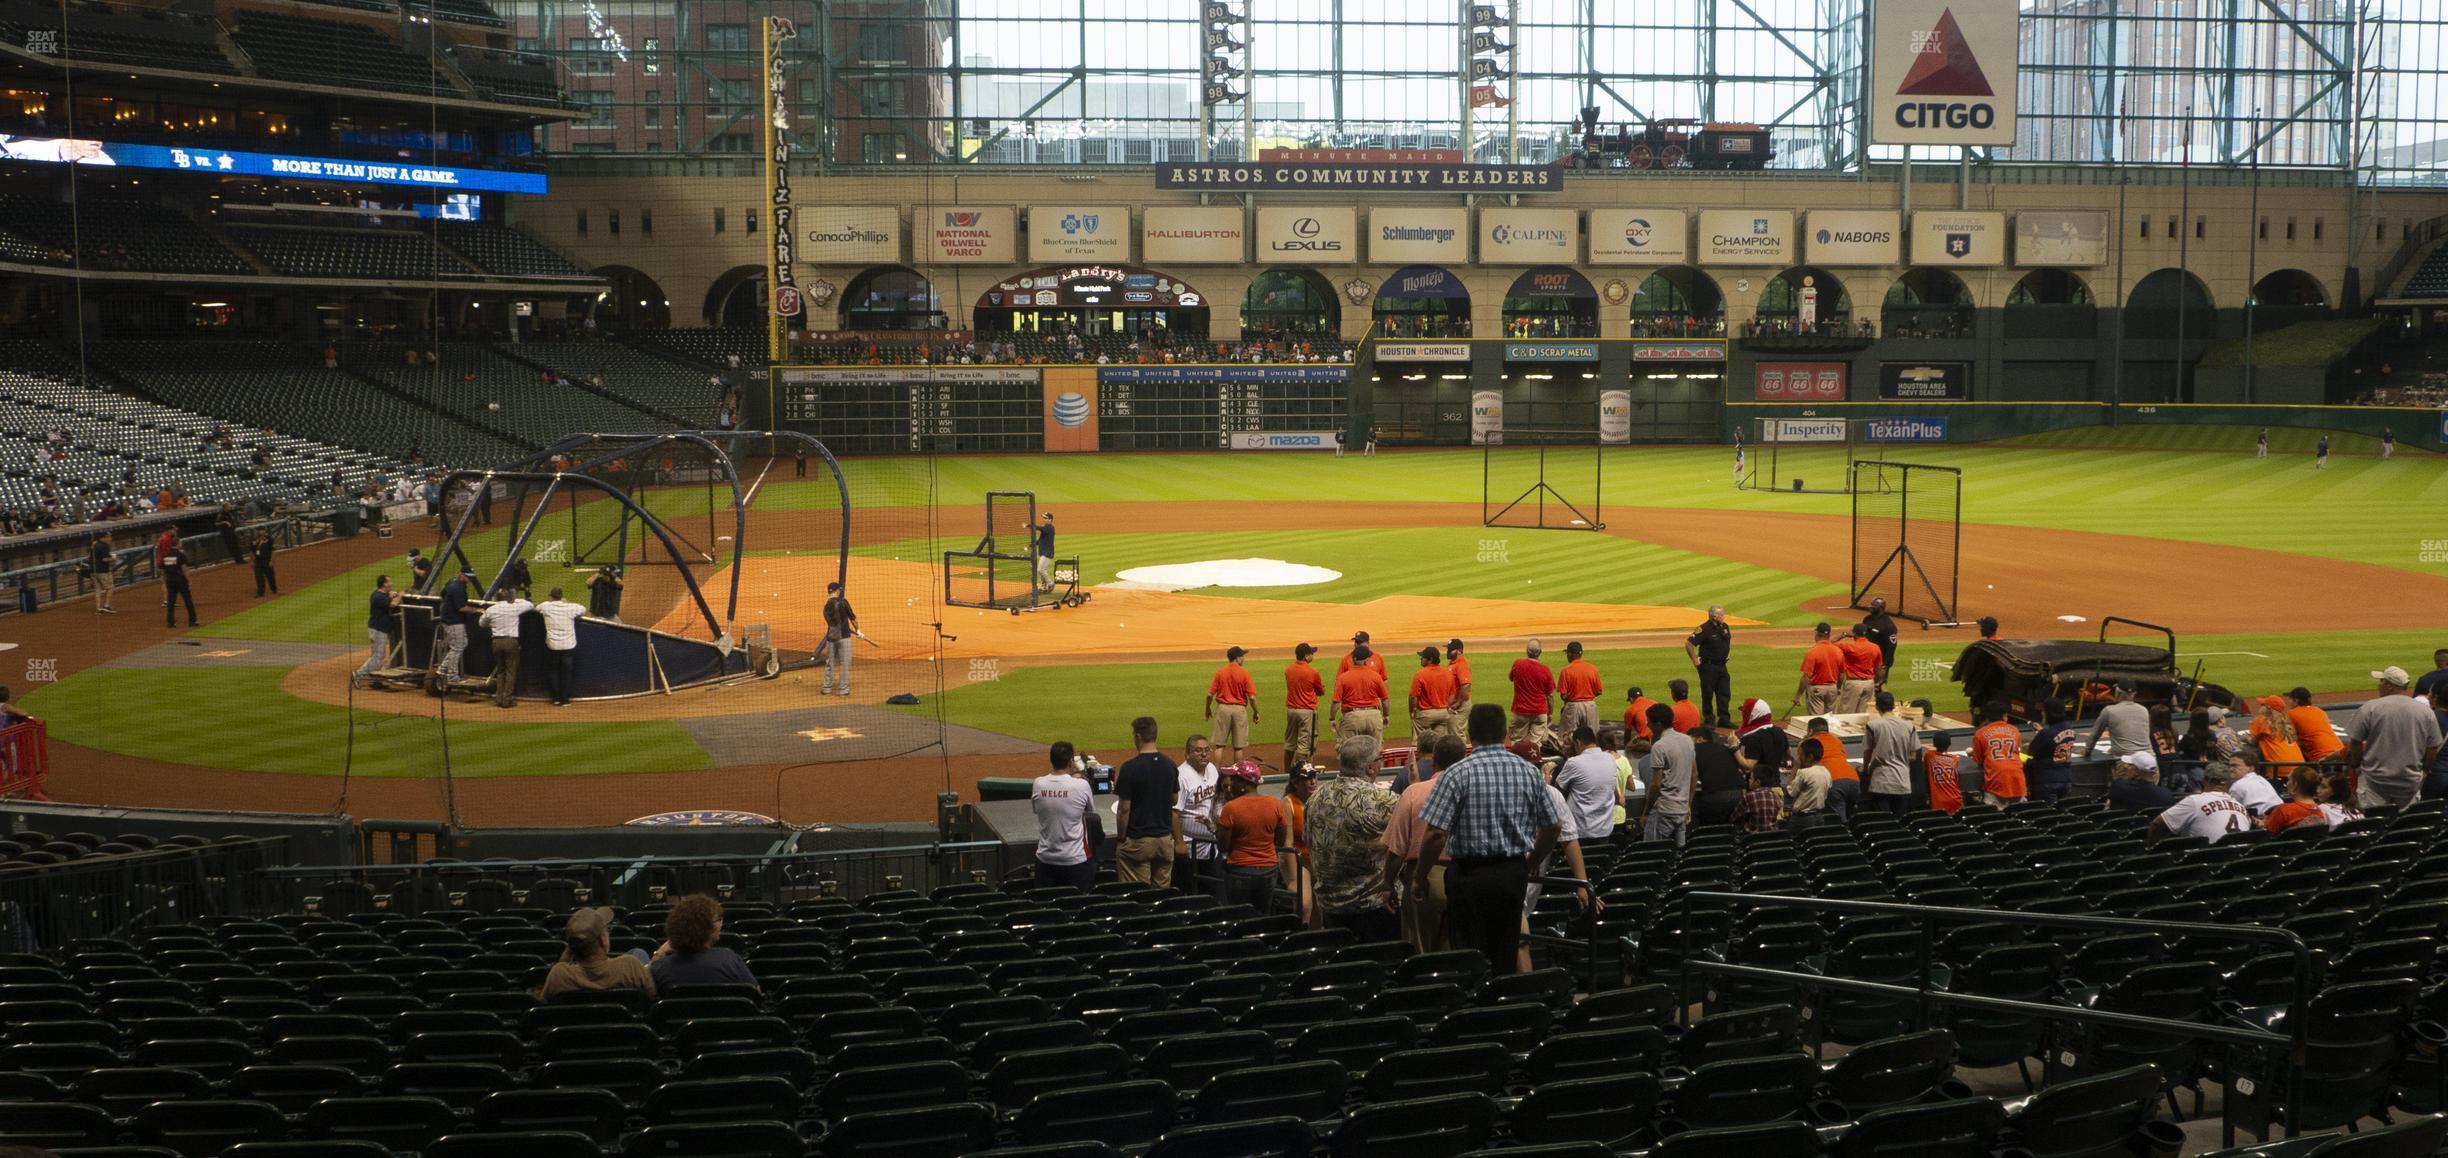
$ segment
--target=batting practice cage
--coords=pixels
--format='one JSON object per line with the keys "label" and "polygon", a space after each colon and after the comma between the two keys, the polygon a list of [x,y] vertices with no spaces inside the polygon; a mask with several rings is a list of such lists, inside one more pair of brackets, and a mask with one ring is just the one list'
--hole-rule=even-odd
{"label": "batting practice cage", "polygon": [[972,550],[943,552],[943,587],[945,603],[953,606],[1005,610],[1014,614],[1046,607],[1070,607],[1086,601],[1087,595],[1078,591],[1080,568],[1076,557],[1049,557],[1040,567],[1037,540],[1041,522],[1034,491],[990,491],[984,496],[983,533]]}
{"label": "batting practice cage", "polygon": [[[380,571],[401,595],[381,662],[369,673],[369,581],[342,584],[354,650],[315,676],[348,711],[345,742],[334,746],[350,777],[384,777],[382,815],[442,819],[464,827],[603,822],[682,809],[721,809],[790,823],[832,820],[812,766],[940,753],[944,728],[932,705],[939,688],[941,600],[931,458],[840,462],[817,439],[798,433],[687,430],[569,435],[495,467],[439,471],[440,518],[394,518],[381,532],[405,541]],[[513,801],[467,787],[474,780],[555,773],[692,772],[691,782],[632,802],[534,792]],[[587,610],[572,623],[575,647],[554,648],[541,613],[519,615],[515,647],[499,650],[480,613],[497,601],[548,602],[555,594]],[[826,604],[836,585],[854,615],[845,647],[828,646]],[[455,633],[439,614],[455,581],[465,582],[464,622]],[[589,794],[654,778],[583,776]],[[429,800],[401,802],[401,779],[433,786]],[[925,711],[895,711],[882,701],[903,692],[920,697]]]}
{"label": "batting practice cage", "polygon": [[[1762,418],[1755,419],[1754,437],[1743,449],[1743,463],[1737,477],[1737,487],[1747,490],[1829,494],[1848,493],[1853,479],[1849,467],[1860,454],[1858,423],[1842,418]],[[1883,457],[1883,451],[1871,451],[1870,458]]]}
{"label": "batting practice cage", "polygon": [[1488,527],[1595,531],[1604,529],[1602,498],[1604,446],[1597,441],[1594,428],[1507,428],[1502,433],[1502,440],[1482,443],[1482,525]]}
{"label": "batting practice cage", "polygon": [[1918,620],[1932,627],[1958,624],[1958,580],[1961,540],[1960,512],[1962,473],[1959,468],[1861,459],[1847,469],[1851,505],[1851,606],[1865,610],[1873,598],[1884,598],[1892,615]]}

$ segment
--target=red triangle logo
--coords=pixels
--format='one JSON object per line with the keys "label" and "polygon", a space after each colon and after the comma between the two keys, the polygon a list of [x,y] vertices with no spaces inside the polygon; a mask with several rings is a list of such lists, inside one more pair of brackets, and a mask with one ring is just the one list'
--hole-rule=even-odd
{"label": "red triangle logo", "polygon": [[1931,96],[1994,96],[1993,90],[1949,9],[1943,11],[1934,29],[1915,35],[1913,47],[1915,59],[1896,95]]}

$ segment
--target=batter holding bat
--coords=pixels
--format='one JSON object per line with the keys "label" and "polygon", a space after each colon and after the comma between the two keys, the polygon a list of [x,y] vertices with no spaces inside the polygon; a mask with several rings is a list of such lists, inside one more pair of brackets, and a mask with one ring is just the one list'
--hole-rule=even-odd
{"label": "batter holding bat", "polygon": [[[826,665],[822,694],[849,695],[852,638],[864,634],[859,631],[855,612],[844,595],[841,582],[836,581],[827,583],[828,596],[822,609],[826,632],[816,658]],[[839,692],[834,689],[838,678]]]}

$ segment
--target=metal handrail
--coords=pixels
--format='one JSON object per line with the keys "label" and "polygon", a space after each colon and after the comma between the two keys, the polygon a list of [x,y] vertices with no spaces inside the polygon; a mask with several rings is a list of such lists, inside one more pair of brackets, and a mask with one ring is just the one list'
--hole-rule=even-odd
{"label": "metal handrail", "polygon": [[[2287,1094],[2281,1120],[2289,1138],[2297,1136],[2301,1097],[2301,1063],[2307,1054],[2306,1019],[2314,961],[2310,947],[2293,931],[2265,927],[1921,905],[1789,895],[1696,891],[1682,895],[1683,903],[1711,902],[1844,913],[1901,915],[1917,919],[1916,986],[1903,986],[1698,959],[1693,955],[1688,922],[1679,931],[1678,997],[1687,990],[1692,972],[1793,982],[1800,986],[1915,998],[1915,1023],[1925,1025],[1931,1005],[1968,1007],[2021,1014],[2044,1020],[2104,1025],[2251,1046],[2285,1045]],[[2286,1034],[2211,1023],[2147,1017],[2045,1002],[2033,1002],[1937,990],[1930,984],[1934,928],[1940,921],[2044,926],[2272,943],[2293,956],[2292,995],[2286,1007]],[[2224,1143],[2233,1146],[2233,1126],[2228,1122]]]}
{"label": "metal handrail", "polygon": [[931,856],[987,851],[1003,847],[1002,841],[981,840],[962,842],[942,842],[830,850],[810,850],[781,853],[638,854],[604,857],[566,857],[425,861],[403,864],[281,865],[262,870],[267,876],[342,875],[446,873],[480,875],[486,872],[575,867],[673,866],[703,864],[726,865],[763,865],[821,861],[868,855],[924,853]]}

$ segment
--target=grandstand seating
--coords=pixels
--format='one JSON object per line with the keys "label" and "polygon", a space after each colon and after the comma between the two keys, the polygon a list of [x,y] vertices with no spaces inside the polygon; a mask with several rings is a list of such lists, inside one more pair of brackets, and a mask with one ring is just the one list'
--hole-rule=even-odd
{"label": "grandstand seating", "polygon": [[482,95],[497,100],[555,106],[567,105],[567,99],[550,62],[543,58],[471,46],[453,46],[449,51],[450,60]]}
{"label": "grandstand seating", "polygon": [[267,78],[454,98],[462,95],[448,78],[448,72],[407,53],[400,45],[369,26],[256,10],[241,11],[230,34],[251,60],[258,74]]}
{"label": "grandstand seating", "polygon": [[2448,245],[2432,249],[2405,282],[2402,295],[2412,297],[2448,297]]}
{"label": "grandstand seating", "polygon": [[73,205],[55,198],[30,194],[0,194],[0,234],[16,239],[8,250],[23,260],[51,261],[53,254],[77,253],[83,266],[92,269],[245,275],[254,271],[244,260],[179,212],[157,203],[128,198],[83,196]]}
{"label": "grandstand seating", "polygon": [[53,33],[60,55],[72,59],[231,75],[237,72],[218,44],[216,23],[208,16],[157,7],[121,9],[98,4],[76,4],[66,31],[62,31],[63,6],[34,0],[0,0],[0,33],[13,47],[32,44],[31,32]]}
{"label": "grandstand seating", "polygon": [[[88,342],[89,356],[113,376],[156,399],[184,409],[399,458],[416,448],[432,463],[491,464],[516,455],[518,445],[393,394],[347,369],[326,370],[318,354],[272,340],[190,341],[123,339]],[[317,405],[299,406],[300,398],[313,398]]]}
{"label": "grandstand seating", "polygon": [[458,256],[436,245],[431,234],[421,229],[326,228],[279,225],[235,224],[226,227],[228,234],[280,273],[299,276],[380,280],[429,280],[472,277],[475,271]]}
{"label": "grandstand seating", "polygon": [[441,243],[487,273],[528,279],[593,279],[591,275],[558,252],[511,227],[487,222],[440,222],[438,233]]}
{"label": "grandstand seating", "polygon": [[530,447],[540,447],[572,433],[584,431],[629,432],[669,428],[671,422],[577,386],[545,383],[541,368],[475,343],[445,343],[438,348],[439,365],[405,366],[405,348],[381,343],[346,346],[349,361],[402,393],[415,398],[445,415],[492,430],[505,438]]}
{"label": "grandstand seating", "polygon": [[[1353,354],[1353,344],[1337,338],[1306,336],[1284,342],[1190,340],[1132,350],[1133,339],[1125,336],[1084,337],[1076,347],[1066,340],[1036,336],[983,335],[960,341],[947,334],[913,331],[903,338],[862,335],[821,338],[794,344],[792,358],[807,364],[943,365],[967,358],[975,364],[996,361],[1007,346],[1013,360],[1030,363],[1096,363],[1100,357],[1119,364],[1169,359],[1181,362],[1249,361],[1280,362],[1304,360],[1323,362],[1347,362]],[[729,355],[738,354],[745,369],[761,370],[765,363],[765,333],[739,326],[638,331],[624,336],[630,344],[711,367],[723,368]]]}
{"label": "grandstand seating", "polygon": [[513,347],[518,357],[552,368],[575,380],[587,381],[600,373],[605,391],[634,402],[641,408],[675,417],[701,429],[713,426],[720,401],[720,392],[706,381],[709,371],[616,342],[599,341],[528,341]]}
{"label": "grandstand seating", "polygon": [[409,10],[430,12],[440,19],[460,23],[495,28],[507,28],[507,22],[483,0],[408,0]]}
{"label": "grandstand seating", "polygon": [[766,365],[767,337],[763,330],[740,327],[691,327],[639,331],[623,336],[629,343],[646,350],[692,363],[713,370],[726,369],[730,356],[738,356],[743,369],[761,370]]}

